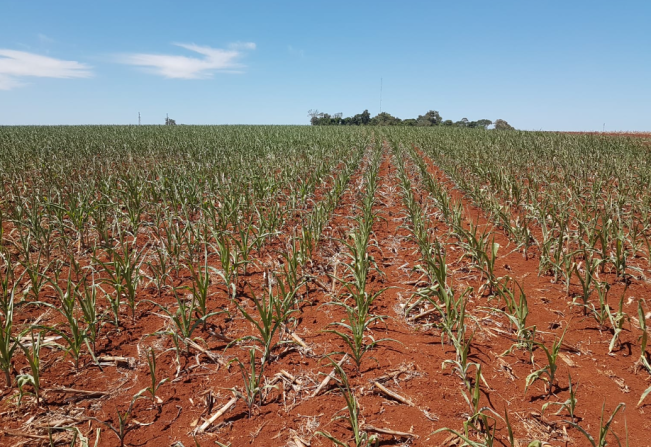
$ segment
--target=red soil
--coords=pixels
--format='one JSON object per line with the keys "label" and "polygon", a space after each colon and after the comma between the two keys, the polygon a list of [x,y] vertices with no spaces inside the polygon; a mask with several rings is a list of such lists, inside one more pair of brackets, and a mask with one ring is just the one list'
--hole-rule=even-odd
{"label": "red soil", "polygon": [[[150,385],[144,350],[154,345],[159,353],[157,378],[171,378],[159,388],[160,405],[143,398],[135,403],[124,444],[132,446],[168,446],[179,440],[186,446],[194,445],[190,433],[232,397],[231,388],[243,389],[240,371],[230,360],[249,358],[244,345],[227,347],[224,337],[231,339],[256,334],[252,325],[242,318],[227,298],[227,290],[215,276],[211,290],[210,309],[231,311],[211,318],[209,325],[194,332],[217,361],[195,350],[182,358],[179,376],[170,339],[153,335],[167,325],[159,309],[145,299],[172,306],[175,298],[167,293],[159,297],[153,286],[140,291],[135,323],[124,312],[124,329],[104,331],[96,355],[134,358],[136,367],[122,363],[98,369],[86,355],[77,371],[59,350],[43,348],[42,377],[45,401],[40,405],[26,397],[22,406],[15,405],[15,389],[3,390],[0,419],[5,434],[0,439],[0,445],[47,445],[46,440],[21,436],[37,426],[84,422],[76,426],[85,434],[102,427],[101,446],[120,446],[117,436],[98,420],[117,425],[117,412],[126,410],[134,394]],[[644,407],[635,408],[642,392],[651,385],[648,374],[633,367],[639,355],[638,330],[627,323],[622,339],[622,348],[608,355],[610,336],[574,307],[561,284],[553,284],[548,277],[537,277],[537,259],[524,259],[500,230],[491,230],[500,246],[497,276],[508,275],[522,283],[529,300],[529,324],[535,324],[547,347],[567,329],[562,357],[557,375],[561,387],[548,397],[539,381],[524,395],[524,381],[528,374],[546,364],[542,349],[535,350],[535,369],[525,352],[514,350],[513,355],[499,356],[512,345],[506,318],[485,311],[486,306],[498,306],[477,293],[483,281],[455,243],[448,226],[433,213],[430,221],[441,241],[447,245],[450,280],[457,290],[474,287],[468,311],[479,321],[471,352],[471,360],[480,363],[488,386],[482,385],[481,404],[503,415],[506,408],[521,446],[537,437],[555,446],[588,445],[578,430],[566,423],[566,412],[554,416],[557,406],[540,415],[544,402],[564,402],[568,397],[568,373],[577,391],[577,421],[591,433],[597,433],[602,403],[608,416],[619,402],[627,403],[625,412],[617,416],[612,429],[623,438],[627,422],[630,445],[650,445],[651,426]],[[461,394],[462,382],[443,362],[456,356],[451,345],[441,343],[440,331],[433,327],[434,315],[415,322],[404,319],[401,309],[424,279],[414,268],[419,262],[418,248],[411,238],[391,151],[385,150],[380,170],[377,211],[380,217],[373,228],[373,242],[370,251],[382,273],[371,273],[369,292],[389,287],[376,301],[372,312],[388,317],[372,329],[374,339],[389,338],[367,354],[358,372],[352,362],[344,364],[361,409],[360,420],[371,426],[414,434],[412,439],[382,434],[382,445],[454,445],[448,433],[430,435],[442,426],[461,431],[469,410]],[[332,419],[346,414],[344,400],[333,384],[313,398],[312,393],[332,368],[323,355],[348,350],[338,336],[323,331],[346,316],[341,307],[326,305],[345,290],[327,275],[341,275],[345,250],[340,241],[351,229],[363,173],[358,170],[334,215],[307,272],[317,278],[301,291],[301,311],[295,315],[296,333],[308,344],[309,350],[286,344],[277,348],[263,375],[275,386],[267,391],[263,404],[250,412],[241,400],[214,424],[209,432],[196,437],[200,445],[214,445],[214,441],[233,445],[287,446],[293,444],[295,435],[312,446],[328,446],[333,443],[313,433],[324,430],[341,439],[351,440],[351,431],[345,419]],[[284,234],[255,255],[256,262],[239,282],[244,304],[252,308],[249,288],[259,294],[266,271],[277,266],[288,234]],[[427,159],[432,175],[446,185],[452,197],[464,204],[464,219],[491,227],[485,215],[451,185],[448,177]],[[635,317],[637,300],[650,294],[650,284],[635,280],[625,294],[637,298],[626,302],[625,311]],[[381,394],[372,382],[377,381],[414,403],[411,407]],[[33,321],[44,309],[22,309],[17,313],[18,322]],[[100,397],[66,393],[55,389],[63,387],[106,393]],[[498,445],[508,445],[505,423],[498,420]],[[431,199],[421,187],[415,189],[422,205],[431,205]],[[189,285],[190,273],[181,271],[175,285]],[[625,286],[615,282],[610,297],[619,297]],[[22,355],[15,369],[27,373],[27,365]],[[284,370],[296,378],[295,382],[277,378]],[[51,310],[45,322],[60,321]],[[414,186],[418,186],[415,170],[410,170]],[[214,253],[209,259],[211,265],[219,266]]]}

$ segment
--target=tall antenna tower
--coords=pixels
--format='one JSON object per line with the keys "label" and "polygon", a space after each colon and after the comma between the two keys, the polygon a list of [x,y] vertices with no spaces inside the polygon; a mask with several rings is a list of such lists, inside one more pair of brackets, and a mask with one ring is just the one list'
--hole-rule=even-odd
{"label": "tall antenna tower", "polygon": [[383,82],[383,78],[381,78],[380,95],[380,113],[382,113],[382,100]]}
{"label": "tall antenna tower", "polygon": [[141,125],[141,115],[139,111],[138,114],[138,125]]}

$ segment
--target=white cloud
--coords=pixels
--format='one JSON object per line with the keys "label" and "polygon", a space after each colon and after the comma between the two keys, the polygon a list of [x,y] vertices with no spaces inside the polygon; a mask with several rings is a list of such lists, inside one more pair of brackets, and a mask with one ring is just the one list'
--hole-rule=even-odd
{"label": "white cloud", "polygon": [[19,87],[23,85],[24,84],[11,77],[0,74],[0,90],[10,90]]}
{"label": "white cloud", "polygon": [[238,70],[244,67],[236,62],[242,55],[242,50],[255,50],[255,43],[247,43],[237,42],[229,46],[230,50],[219,49],[191,44],[176,43],[175,45],[204,56],[200,58],[176,55],[154,54],[129,54],[118,57],[120,63],[142,67],[151,73],[174,79],[208,79],[216,72],[241,72]]}
{"label": "white cloud", "polygon": [[304,50],[300,49],[297,49],[290,45],[289,44],[288,49],[289,53],[294,56],[299,56],[297,57],[303,58],[305,57],[305,53]]}
{"label": "white cloud", "polygon": [[39,33],[37,36],[40,42],[44,44],[50,44],[55,42],[55,40],[45,34]]}
{"label": "white cloud", "polygon": [[20,80],[24,77],[74,78],[86,78],[92,76],[92,72],[89,66],[79,62],[62,60],[27,52],[5,49],[0,49],[0,90],[9,90],[25,84]]}
{"label": "white cloud", "polygon": [[229,45],[229,48],[235,50],[255,50],[256,48],[256,44],[252,42],[234,42]]}

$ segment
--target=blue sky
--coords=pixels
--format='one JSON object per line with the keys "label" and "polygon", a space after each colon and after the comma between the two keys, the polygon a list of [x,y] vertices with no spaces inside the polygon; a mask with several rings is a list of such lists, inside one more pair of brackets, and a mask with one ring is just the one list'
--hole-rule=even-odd
{"label": "blue sky", "polygon": [[519,129],[568,130],[601,130],[604,123],[606,130],[651,130],[651,1],[463,1],[360,1],[338,2],[279,1],[40,1],[0,1],[0,124],[135,124],[141,111],[143,124],[162,124],[167,113],[181,124],[306,124],[308,109],[351,115],[367,109],[374,115],[379,112],[380,78],[384,79],[382,109],[401,118],[415,117],[433,108],[446,119],[505,119]]}

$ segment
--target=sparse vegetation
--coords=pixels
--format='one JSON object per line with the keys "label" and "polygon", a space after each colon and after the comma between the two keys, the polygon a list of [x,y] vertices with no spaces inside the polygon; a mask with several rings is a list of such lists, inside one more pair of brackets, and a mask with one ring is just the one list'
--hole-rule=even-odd
{"label": "sparse vegetation", "polygon": [[[0,419],[8,436],[65,446],[90,440],[109,446],[159,442],[162,433],[185,445],[207,445],[220,438],[224,445],[367,446],[409,440],[416,445],[439,445],[446,441],[471,446],[581,443],[604,446],[629,436],[631,445],[642,445],[648,437],[643,414],[649,401],[648,305],[651,227],[649,146],[633,138],[512,131],[486,131],[489,121],[449,123],[431,110],[411,121],[364,113],[323,126],[279,127],[251,126],[206,127],[184,126],[1,128],[0,145],[0,365],[5,377]],[[621,402],[605,421],[602,400]],[[640,410],[622,414],[623,405]],[[511,127],[497,119],[495,129]]]}

